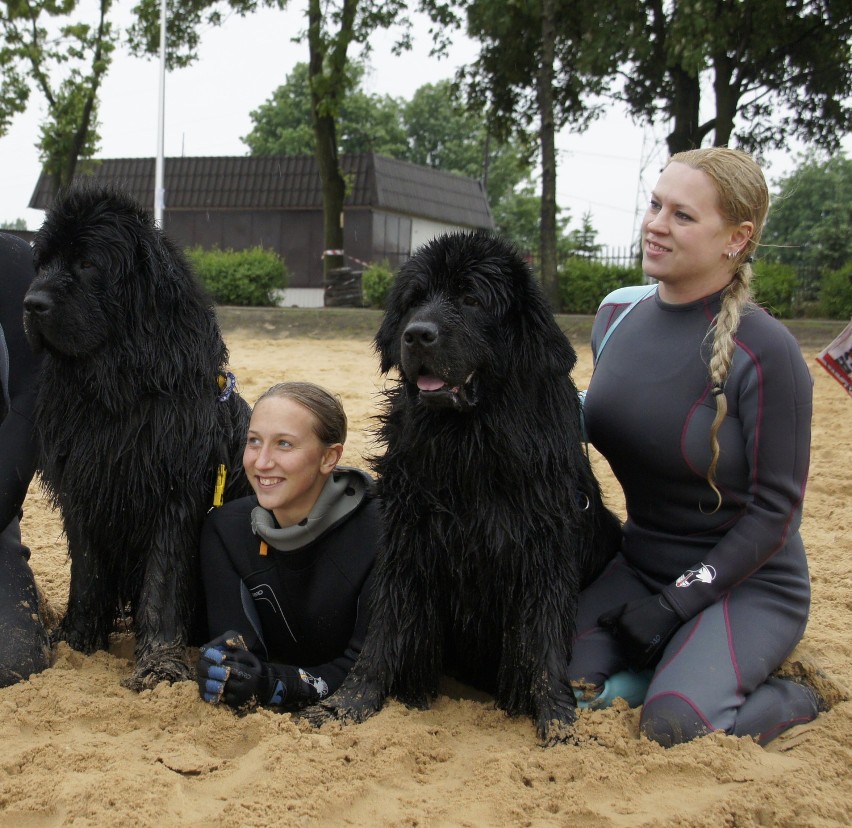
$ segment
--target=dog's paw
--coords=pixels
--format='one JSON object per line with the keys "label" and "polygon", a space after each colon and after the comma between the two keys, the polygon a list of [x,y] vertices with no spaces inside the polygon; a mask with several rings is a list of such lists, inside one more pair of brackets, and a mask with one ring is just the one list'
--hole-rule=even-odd
{"label": "dog's paw", "polygon": [[326,699],[305,709],[300,715],[317,728],[326,722],[335,720],[345,723],[361,723],[379,711],[384,701],[384,696],[378,687],[368,684],[360,684],[348,685],[344,683],[338,690]]}
{"label": "dog's paw", "polygon": [[161,682],[167,682],[171,683],[194,679],[193,671],[187,662],[185,648],[179,645],[172,645],[159,647],[138,658],[134,672],[128,677],[121,681],[122,686],[134,691],[139,692],[145,689],[151,689]]}
{"label": "dog's paw", "polygon": [[575,707],[562,704],[557,706],[548,705],[546,710],[540,710],[536,718],[537,733],[543,747],[548,747],[559,744],[570,743],[574,742],[573,726],[577,717],[577,712]]}
{"label": "dog's paw", "polygon": [[65,642],[73,650],[86,654],[90,654],[100,649],[106,649],[108,641],[107,637],[100,637],[72,622],[66,615],[60,622],[49,634],[49,642],[51,647],[55,647],[60,642]]}
{"label": "dog's paw", "polygon": [[320,703],[309,706],[301,710],[298,715],[299,720],[306,722],[314,728],[319,728],[324,724],[331,721],[337,721],[334,708],[329,708]]}

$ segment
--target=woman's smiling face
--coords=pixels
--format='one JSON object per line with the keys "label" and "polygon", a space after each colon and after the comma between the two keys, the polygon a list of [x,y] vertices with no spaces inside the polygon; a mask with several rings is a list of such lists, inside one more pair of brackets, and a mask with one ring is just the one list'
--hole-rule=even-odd
{"label": "woman's smiling face", "polygon": [[678,162],[672,162],[662,172],[652,195],[642,223],[643,253],[643,270],[649,276],[660,281],[660,296],[667,302],[686,302],[709,295],[725,287],[732,279],[733,267],[728,252],[735,252],[747,238],[748,228],[732,226],[725,221],[718,206],[718,196],[712,180],[704,172]]}
{"label": "woman's smiling face", "polygon": [[272,512],[281,527],[296,524],[308,516],[329,476],[339,460],[342,450],[342,444],[327,445],[318,438],[315,430],[317,421],[313,413],[299,403],[286,397],[271,396],[263,399],[256,404],[252,413],[243,459],[244,468],[261,506]]}

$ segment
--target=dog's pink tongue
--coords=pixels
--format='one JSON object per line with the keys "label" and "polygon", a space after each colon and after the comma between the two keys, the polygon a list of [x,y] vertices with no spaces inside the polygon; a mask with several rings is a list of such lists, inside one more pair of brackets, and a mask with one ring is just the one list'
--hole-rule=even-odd
{"label": "dog's pink tongue", "polygon": [[446,384],[440,378],[429,375],[422,375],[417,378],[417,385],[420,390],[425,391],[433,391],[438,390]]}

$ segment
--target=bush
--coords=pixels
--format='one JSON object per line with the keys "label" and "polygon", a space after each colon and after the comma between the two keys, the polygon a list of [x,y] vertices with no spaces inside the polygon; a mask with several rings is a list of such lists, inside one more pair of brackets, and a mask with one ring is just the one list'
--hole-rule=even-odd
{"label": "bush", "polygon": [[579,314],[595,314],[603,298],[613,290],[623,286],[641,284],[644,278],[641,268],[608,264],[576,256],[566,258],[560,265],[558,275],[561,306],[561,312]]}
{"label": "bush", "polygon": [[363,271],[361,281],[363,302],[366,307],[384,309],[387,295],[394,278],[394,273],[386,260],[380,263],[374,263]]}
{"label": "bush", "polygon": [[186,253],[199,278],[211,295],[216,304],[246,306],[271,306],[276,304],[275,291],[285,288],[289,279],[289,272],[281,257],[274,251],[257,246],[249,249],[237,251],[232,249],[220,250],[216,248],[208,250],[197,247],[189,248]]}
{"label": "bush", "polygon": [[850,262],[838,270],[825,273],[822,279],[820,297],[822,314],[826,317],[832,319],[852,319],[852,262]]}
{"label": "bush", "polygon": [[774,316],[782,318],[792,318],[798,311],[796,299],[799,287],[799,277],[797,271],[791,266],[775,262],[757,261],[753,267],[754,275],[751,285],[752,291],[757,303],[764,307]]}

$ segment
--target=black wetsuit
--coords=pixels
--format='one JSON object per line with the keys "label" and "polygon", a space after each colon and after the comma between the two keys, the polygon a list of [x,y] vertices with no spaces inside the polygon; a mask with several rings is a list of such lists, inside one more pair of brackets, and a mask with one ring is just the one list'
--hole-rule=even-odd
{"label": "black wetsuit", "polygon": [[[249,649],[264,662],[300,667],[321,698],[337,689],[355,662],[366,633],[371,574],[380,534],[379,515],[371,478],[359,470],[338,467],[327,485],[345,486],[337,499],[338,515],[315,515],[316,507],[306,523],[286,530],[278,529],[271,514],[259,507],[255,496],[235,500],[210,513],[204,525],[201,542],[201,563],[210,637],[215,637],[232,630],[240,633]],[[288,536],[263,543],[255,530],[259,515],[266,519],[271,530],[266,536]],[[288,706],[299,706],[300,699],[288,698]],[[305,702],[314,697],[306,693]]]}
{"label": "black wetsuit", "polygon": [[[798,344],[782,324],[752,305],[744,312],[735,338],[736,350],[725,390],[729,410],[719,434],[721,450],[716,482],[724,497],[720,508],[705,476],[710,460],[709,431],[716,409],[706,370],[713,337],[705,338],[720,305],[719,293],[690,304],[666,304],[655,293],[634,306],[612,334],[600,355],[584,402],[588,438],[608,460],[625,493],[627,513],[622,554],[581,597],[571,677],[598,685],[626,666],[615,639],[597,625],[598,616],[624,603],[661,591],[683,622],[658,663],[644,702],[641,727],[650,736],[668,745],[716,729],[766,742],[791,725],[812,719],[817,712],[815,697],[802,686],[770,676],[802,637],[808,616],[810,592],[807,563],[799,529],[808,470],[812,408],[812,381]],[[593,352],[628,303],[618,291],[602,302],[592,330]]]}
{"label": "black wetsuit", "polygon": [[29,549],[22,545],[19,522],[23,502],[35,470],[37,446],[33,423],[40,360],[29,347],[23,328],[23,298],[34,276],[32,250],[26,242],[10,234],[0,233],[0,278],[4,292],[0,304],[0,386],[0,519],[0,687],[12,684],[44,669],[48,664],[48,639],[38,611],[38,598],[32,573],[28,563]]}

